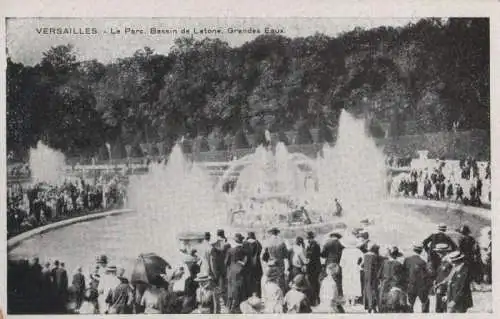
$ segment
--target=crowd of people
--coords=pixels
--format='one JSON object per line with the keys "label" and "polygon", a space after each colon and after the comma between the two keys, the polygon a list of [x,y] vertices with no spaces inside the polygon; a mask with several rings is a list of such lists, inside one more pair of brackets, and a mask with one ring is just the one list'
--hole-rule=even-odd
{"label": "crowd of people", "polygon": [[451,201],[473,206],[483,206],[483,204],[491,202],[491,180],[490,163],[485,167],[484,172],[480,172],[476,160],[469,159],[464,161],[460,161],[460,165],[458,173],[446,168],[444,161],[437,168],[428,168],[416,170],[412,170],[409,174],[402,173],[399,177],[394,178],[389,186],[391,195],[411,196],[426,199]]}
{"label": "crowd of people", "polygon": [[[268,238],[262,244],[251,231],[245,237],[237,232],[230,241],[222,229],[217,231],[215,239],[206,232],[203,243],[189,251],[184,251],[186,258],[183,266],[175,268],[168,267],[163,271],[151,275],[147,282],[135,281],[124,270],[113,265],[104,254],[99,256],[92,271],[85,275],[79,266],[70,281],[63,262],[46,263],[42,267],[36,258],[24,264],[23,273],[9,290],[30,301],[33,313],[129,314],[214,313],[250,314],[267,313],[345,313],[347,306],[362,305],[368,313],[413,312],[416,299],[420,300],[423,312],[430,312],[429,295],[436,295],[435,313],[450,312],[463,313],[473,306],[471,286],[473,282],[491,284],[491,228],[487,233],[486,243],[481,243],[472,238],[470,228],[464,225],[460,229],[461,237],[454,241],[447,233],[447,225],[440,224],[436,232],[413,246],[413,251],[405,257],[396,245],[383,252],[366,230],[358,229],[352,233],[353,243],[343,239],[340,233],[332,231],[321,245],[313,232],[307,232],[305,238],[297,237],[291,247],[286,244],[277,228],[270,229]],[[9,272],[9,276],[16,276],[15,272]]]}
{"label": "crowd of people", "polygon": [[64,218],[75,216],[82,213],[86,213],[106,208],[122,206],[125,200],[125,183],[116,176],[108,176],[104,178],[89,181],[83,179],[71,181],[67,180],[61,184],[37,183],[33,185],[25,186],[19,183],[16,183],[8,185],[7,226],[8,235],[11,236],[30,229]]}

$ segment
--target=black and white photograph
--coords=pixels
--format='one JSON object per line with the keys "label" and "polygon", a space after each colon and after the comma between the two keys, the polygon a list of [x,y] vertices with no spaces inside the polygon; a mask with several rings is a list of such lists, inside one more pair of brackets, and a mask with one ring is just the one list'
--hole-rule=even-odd
{"label": "black and white photograph", "polygon": [[7,304],[2,307],[10,315],[252,314],[492,313],[492,188],[490,106],[490,17],[420,17],[388,18],[75,18],[5,18],[6,90],[6,273]]}

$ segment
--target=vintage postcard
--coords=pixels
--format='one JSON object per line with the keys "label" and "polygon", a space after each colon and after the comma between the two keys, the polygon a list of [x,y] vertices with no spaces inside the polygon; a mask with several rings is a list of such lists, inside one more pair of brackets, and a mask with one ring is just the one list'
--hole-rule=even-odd
{"label": "vintage postcard", "polygon": [[450,313],[492,313],[492,128],[490,124],[490,42],[493,22],[487,17],[433,16],[413,17],[323,18],[89,18],[7,17],[5,21],[6,69],[6,244],[6,312],[10,315],[203,314]]}

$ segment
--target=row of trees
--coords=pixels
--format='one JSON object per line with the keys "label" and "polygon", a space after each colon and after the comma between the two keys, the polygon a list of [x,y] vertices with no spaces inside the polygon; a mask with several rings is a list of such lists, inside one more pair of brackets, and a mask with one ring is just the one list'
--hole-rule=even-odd
{"label": "row of trees", "polygon": [[406,133],[401,123],[413,123],[414,132],[421,133],[444,130],[477,128],[489,130],[489,20],[479,18],[427,19],[400,28],[384,27],[368,30],[358,28],[334,38],[319,34],[303,38],[289,38],[277,35],[263,35],[235,49],[219,39],[195,40],[191,38],[179,38],[168,55],[157,54],[150,47],[139,50],[133,56],[105,65],[97,61],[77,61],[71,46],[56,46],[45,52],[41,62],[34,66],[27,66],[8,60],[7,73],[7,147],[21,155],[39,140],[70,155],[88,156],[96,153],[107,142],[116,145],[136,145],[141,142],[166,141],[170,145],[181,136],[241,134],[241,131],[259,132],[265,128],[279,132],[315,127],[321,128],[325,140],[333,141],[341,108],[368,116],[373,134],[383,134],[377,123],[391,123],[391,134],[396,135]]}

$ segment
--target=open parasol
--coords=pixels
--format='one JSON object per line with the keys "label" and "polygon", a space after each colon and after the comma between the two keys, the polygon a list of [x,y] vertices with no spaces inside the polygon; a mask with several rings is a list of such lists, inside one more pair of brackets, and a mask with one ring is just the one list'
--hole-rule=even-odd
{"label": "open parasol", "polygon": [[171,268],[170,264],[161,257],[153,253],[147,254],[141,254],[137,259],[134,266],[131,276],[131,283],[144,283],[149,284],[155,281],[155,277],[162,274],[166,274],[166,268],[170,269]]}

